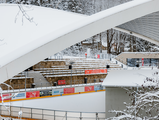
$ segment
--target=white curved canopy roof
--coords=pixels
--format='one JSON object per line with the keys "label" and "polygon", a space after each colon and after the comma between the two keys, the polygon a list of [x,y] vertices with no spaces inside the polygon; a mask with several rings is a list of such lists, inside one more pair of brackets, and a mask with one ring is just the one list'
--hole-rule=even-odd
{"label": "white curved canopy roof", "polygon": [[[1,17],[0,22],[0,82],[3,82],[29,67],[46,58],[74,44],[92,36],[99,33],[111,28],[115,27],[146,15],[159,11],[159,0],[136,0],[129,2],[109,9],[90,16],[86,16],[78,14],[71,13],[63,11],[46,8],[32,6],[31,9],[24,7],[22,8],[28,9],[27,13],[29,17],[33,17],[33,19],[37,26],[33,23],[31,23],[23,17],[21,13],[16,17],[19,9],[17,5],[13,5],[1,4],[0,7],[0,13]],[[16,24],[15,22],[15,18],[17,18]],[[23,19],[23,25],[21,24]]]}
{"label": "white curved canopy roof", "polygon": [[[124,32],[124,31],[125,30],[129,31],[129,35],[130,33],[130,32],[136,36],[140,37],[153,43],[159,45],[158,40],[159,42],[159,12],[155,12],[151,14],[149,14],[140,18],[138,18],[134,20],[128,22],[118,26],[119,29],[117,30],[120,30]],[[125,29],[123,30],[121,29]],[[138,36],[139,35],[141,36]]]}

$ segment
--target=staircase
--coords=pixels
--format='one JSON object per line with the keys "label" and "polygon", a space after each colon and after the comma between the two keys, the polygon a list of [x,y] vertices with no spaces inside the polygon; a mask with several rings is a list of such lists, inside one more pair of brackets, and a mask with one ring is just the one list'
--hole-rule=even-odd
{"label": "staircase", "polygon": [[28,77],[33,77],[34,79],[35,87],[48,87],[52,85],[43,77],[43,75],[39,72],[41,71],[29,71],[28,73]]}

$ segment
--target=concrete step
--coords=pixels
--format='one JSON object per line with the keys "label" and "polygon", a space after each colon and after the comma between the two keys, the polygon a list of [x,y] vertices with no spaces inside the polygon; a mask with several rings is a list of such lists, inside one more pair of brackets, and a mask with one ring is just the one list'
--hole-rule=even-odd
{"label": "concrete step", "polygon": [[[33,77],[34,78],[34,82],[35,84],[40,83],[45,83],[47,84],[43,84],[42,88],[43,87],[52,86],[51,85],[43,76],[40,72],[41,71],[35,71],[37,72],[33,71],[29,71],[28,73],[28,77]],[[41,85],[37,85],[34,87],[41,87]],[[47,85],[48,86],[46,86],[46,85]]]}

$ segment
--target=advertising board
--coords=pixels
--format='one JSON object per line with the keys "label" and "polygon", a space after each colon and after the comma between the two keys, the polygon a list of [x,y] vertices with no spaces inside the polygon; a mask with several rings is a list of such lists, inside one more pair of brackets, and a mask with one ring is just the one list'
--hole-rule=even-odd
{"label": "advertising board", "polygon": [[94,86],[94,90],[96,91],[99,90],[103,90],[103,86],[101,85],[97,85],[99,86]]}
{"label": "advertising board", "polygon": [[31,92],[26,92],[26,98],[30,98],[39,97],[40,96],[40,92],[38,91],[35,91]]}
{"label": "advertising board", "polygon": [[73,88],[64,88],[64,94],[74,93],[75,91],[75,89]]}
{"label": "advertising board", "polygon": [[58,85],[65,85],[66,83],[66,81],[64,80],[58,80]]}
{"label": "advertising board", "polygon": [[94,91],[94,86],[85,86],[85,92],[90,91]]}
{"label": "advertising board", "polygon": [[25,92],[21,92],[23,93],[13,94],[11,95],[16,95],[12,97],[12,100],[17,99],[21,99],[26,98],[26,93]]}
{"label": "advertising board", "polygon": [[103,73],[107,73],[107,69],[95,69],[93,70],[85,70],[85,74],[90,74]]}
{"label": "advertising board", "polygon": [[64,94],[62,93],[64,93],[63,89],[53,89],[52,91],[52,95]]}
{"label": "advertising board", "polygon": [[0,101],[2,101],[2,99],[3,96],[3,100],[11,100],[11,94],[3,94],[2,93],[2,97],[0,96]]}
{"label": "advertising board", "polygon": [[52,95],[52,90],[44,90],[40,91],[40,96],[48,96]]}
{"label": "advertising board", "polygon": [[80,92],[84,92],[85,91],[84,87],[75,87],[75,93]]}

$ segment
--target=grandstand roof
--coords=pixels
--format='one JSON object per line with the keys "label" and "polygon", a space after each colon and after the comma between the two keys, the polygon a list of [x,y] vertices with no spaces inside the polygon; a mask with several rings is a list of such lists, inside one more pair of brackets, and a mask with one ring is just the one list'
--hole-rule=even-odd
{"label": "grandstand roof", "polygon": [[136,70],[111,70],[105,79],[102,85],[106,87],[138,87],[136,86],[140,87],[143,84],[146,79],[146,77],[152,78],[152,77],[154,78],[155,77],[154,73],[157,72],[159,72],[159,70],[157,69],[152,70],[151,68],[146,68],[148,69],[144,68],[146,69]]}

